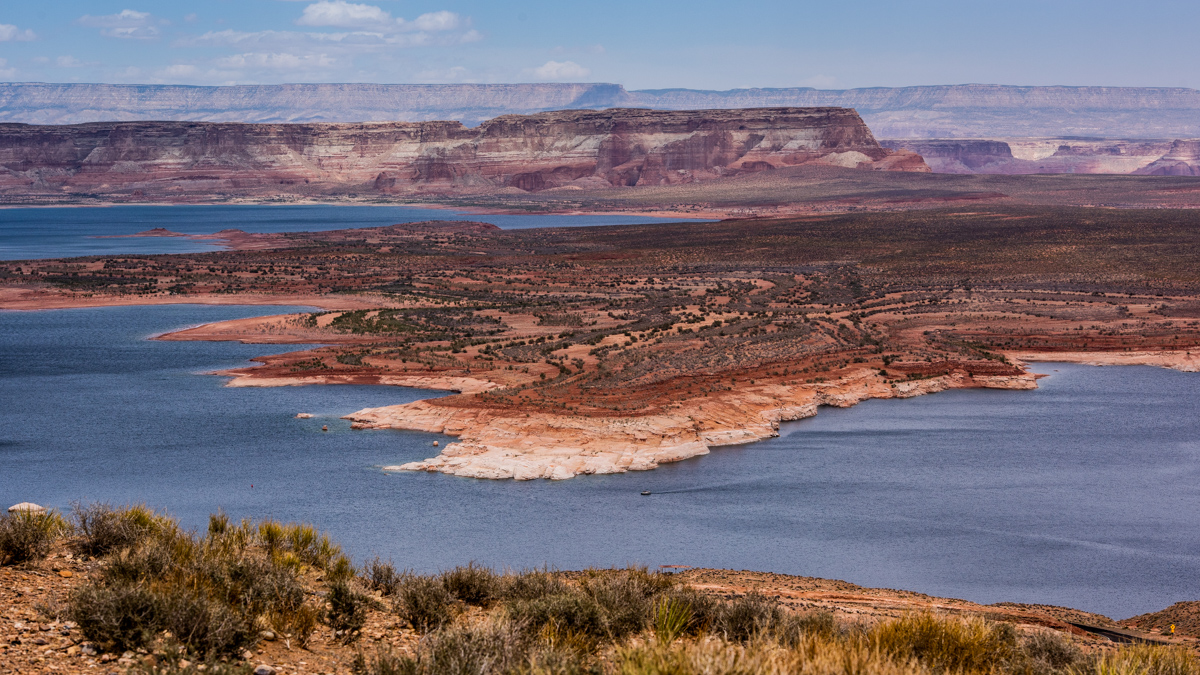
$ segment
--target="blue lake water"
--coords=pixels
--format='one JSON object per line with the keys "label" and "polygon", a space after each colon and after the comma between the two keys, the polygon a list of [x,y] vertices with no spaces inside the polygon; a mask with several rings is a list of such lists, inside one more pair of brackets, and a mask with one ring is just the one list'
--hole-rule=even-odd
{"label": "blue lake water", "polygon": [[184,234],[210,234],[226,229],[238,229],[255,233],[314,231],[380,226],[429,220],[465,220],[491,223],[505,229],[677,222],[679,218],[672,219],[623,215],[585,215],[527,214],[483,215],[451,210],[401,206],[320,205],[233,205],[147,206],[15,208],[0,209],[0,260],[14,260],[91,255],[184,253],[219,250],[218,246],[185,238],[149,237],[107,239],[98,237],[129,235],[160,227]]}
{"label": "blue lake water", "polygon": [[[330,532],[359,560],[377,554],[410,568],[431,571],[475,560],[494,567],[677,564],[763,570],[834,578],[987,602],[1010,601],[1062,604],[1122,618],[1200,596],[1200,375],[1148,368],[1100,368],[1042,363],[1036,370],[1049,373],[1036,392],[957,391],[900,401],[870,401],[850,409],[823,409],[816,418],[785,425],[781,437],[644,472],[549,482],[478,481],[433,474],[384,474],[377,467],[431,456],[436,435],[393,431],[352,431],[339,416],[363,407],[398,403],[438,394],[390,387],[336,386],[264,389],[225,389],[223,379],[199,373],[244,363],[251,356],[298,348],[216,343],[153,342],[146,336],[196,323],[285,311],[281,308],[167,306],[0,313],[0,500],[4,505],[27,500],[62,508],[75,499],[149,503],[199,528],[218,507],[232,515],[309,521]],[[293,419],[299,411],[318,415],[310,420]]]}

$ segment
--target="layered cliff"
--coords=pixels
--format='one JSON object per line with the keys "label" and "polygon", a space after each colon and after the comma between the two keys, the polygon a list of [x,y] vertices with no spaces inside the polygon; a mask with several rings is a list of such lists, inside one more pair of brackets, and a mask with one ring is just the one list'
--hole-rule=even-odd
{"label": "layered cliff", "polygon": [[1200,141],[1086,139],[1077,138],[1013,138],[1007,139],[893,139],[881,141],[886,147],[909,150],[920,154],[935,173],[979,174],[1055,174],[1062,173],[1097,174],[1200,175],[1200,156],[1194,148],[1200,147]]}
{"label": "layered cliff", "polygon": [[122,122],[60,126],[0,125],[0,191],[12,194],[137,194],[145,197],[199,194],[210,195],[325,194],[343,191],[393,193],[433,191],[485,192],[505,189],[540,190],[671,184],[807,164],[883,170],[929,171],[918,155],[882,148],[854,110],[834,108],[781,108],[676,112],[621,109],[501,116],[472,129],[457,122],[338,124],[244,124],[189,122]]}
{"label": "layered cliff", "polygon": [[122,120],[174,120],[260,122],[346,122],[456,120],[472,126],[494,116],[566,109],[633,107],[657,109],[693,109],[828,106],[856,108],[877,135],[890,138],[985,138],[1089,136],[1112,138],[1179,138],[1200,136],[1200,91],[1183,88],[1097,87],[1024,87],[980,84],[832,90],[805,88],[763,88],[716,91],[677,89],[629,91],[617,84],[500,84],[406,85],[384,84],[300,84],[209,87],[154,85],[0,83],[0,122],[59,124]]}

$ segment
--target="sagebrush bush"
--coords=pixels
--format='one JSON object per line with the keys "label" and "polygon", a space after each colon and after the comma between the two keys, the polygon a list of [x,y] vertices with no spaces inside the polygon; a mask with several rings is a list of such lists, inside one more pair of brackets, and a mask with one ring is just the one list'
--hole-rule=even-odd
{"label": "sagebrush bush", "polygon": [[58,514],[51,511],[43,513],[20,512],[0,514],[0,566],[21,564],[43,559],[48,555],[55,540],[70,527]]}
{"label": "sagebrush bush", "polygon": [[531,600],[550,595],[563,594],[573,589],[557,575],[547,570],[527,570],[522,572],[508,573],[501,576],[497,585],[497,598],[503,600]]}
{"label": "sagebrush bush", "polygon": [[728,640],[735,641],[747,641],[762,634],[774,631],[782,622],[784,614],[777,601],[757,593],[752,592],[732,600],[717,605],[710,629]]}
{"label": "sagebrush bush", "polygon": [[94,503],[86,506],[75,503],[73,510],[73,517],[77,536],[74,542],[77,552],[87,555],[99,556],[134,545],[154,533],[178,528],[174,522],[143,505],[134,505],[117,508],[105,503]]}
{"label": "sagebrush bush", "polygon": [[365,564],[359,574],[367,585],[368,588],[385,596],[390,596],[394,594],[401,581],[401,576],[397,571],[391,561],[384,562],[378,556]]}
{"label": "sagebrush bush", "polygon": [[576,592],[545,596],[532,600],[518,600],[508,603],[507,612],[515,623],[535,632],[548,628],[560,637],[575,636],[587,638],[594,642],[609,636],[602,608],[594,599],[583,593]]}
{"label": "sagebrush bush", "polygon": [[1064,672],[1082,662],[1085,657],[1081,649],[1057,633],[1046,630],[1034,633],[1025,637],[1021,642],[1021,648],[1028,661],[1029,669],[1034,675],[1048,675],[1052,673]]}
{"label": "sagebrush bush", "polygon": [[426,634],[449,623],[455,616],[454,598],[445,588],[440,579],[420,576],[410,576],[402,580],[396,591],[395,609],[399,616],[410,623],[417,630]]}
{"label": "sagebrush bush", "polygon": [[369,598],[355,589],[349,581],[340,580],[330,585],[327,597],[328,607],[326,615],[329,626],[342,641],[348,644],[357,640],[366,622]]}
{"label": "sagebrush bush", "polygon": [[76,623],[85,637],[107,651],[123,651],[140,648],[150,641],[156,628],[157,600],[153,593],[144,585],[130,582],[107,584],[84,584],[72,593],[69,603],[68,616]]}
{"label": "sagebrush bush", "polygon": [[443,573],[441,577],[444,587],[457,599],[469,605],[482,606],[487,604],[497,595],[498,585],[498,576],[489,569],[478,566],[473,561],[466,566],[460,566]]}

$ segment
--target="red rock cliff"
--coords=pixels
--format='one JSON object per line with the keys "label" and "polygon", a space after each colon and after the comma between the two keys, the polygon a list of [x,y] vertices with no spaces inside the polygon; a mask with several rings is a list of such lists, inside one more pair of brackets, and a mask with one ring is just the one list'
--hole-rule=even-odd
{"label": "red rock cliff", "polygon": [[286,193],[309,194],[363,190],[396,193],[436,190],[475,192],[512,188],[531,190],[672,184],[802,164],[822,164],[877,170],[929,171],[918,154],[882,148],[854,110],[839,108],[774,108],[762,109],[690,111],[655,111],[636,109],[555,112],[497,117],[473,129],[454,122],[334,124],[251,124],[188,122],[124,122],[55,126],[0,124],[0,190],[9,194],[127,194],[139,190],[144,196],[197,194],[254,195]]}

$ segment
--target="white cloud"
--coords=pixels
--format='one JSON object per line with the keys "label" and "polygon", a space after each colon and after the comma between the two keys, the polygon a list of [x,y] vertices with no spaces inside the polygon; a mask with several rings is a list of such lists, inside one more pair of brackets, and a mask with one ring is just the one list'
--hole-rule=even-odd
{"label": "white cloud", "polygon": [[343,0],[322,0],[306,7],[296,23],[300,25],[319,27],[334,27],[390,30],[395,28],[396,22],[388,12],[376,6],[347,2]]}
{"label": "white cloud", "polygon": [[540,79],[547,80],[557,80],[580,79],[585,78],[590,74],[590,70],[572,61],[565,61],[561,62],[552,60],[532,70],[533,75]]}
{"label": "white cloud", "polygon": [[68,68],[73,67],[80,67],[86,65],[86,64],[73,56],[65,55],[56,58],[55,62],[58,67]]}
{"label": "white cloud", "polygon": [[432,32],[455,30],[461,27],[463,23],[462,19],[458,14],[448,11],[440,11],[423,14],[418,17],[412,23],[417,29]]}
{"label": "white cloud", "polygon": [[156,39],[159,35],[159,28],[155,25],[167,22],[156,19],[149,13],[126,9],[116,14],[99,16],[84,15],[77,21],[83,25],[101,28],[101,34],[110,37],[128,39]]}
{"label": "white cloud", "polygon": [[23,30],[14,25],[8,24],[0,24],[0,42],[15,41],[31,41],[36,39],[36,35],[32,30],[28,29]]}
{"label": "white cloud", "polygon": [[3,58],[0,58],[0,77],[10,77],[15,76],[16,72],[17,72],[15,68],[6,68],[7,60]]}
{"label": "white cloud", "polygon": [[238,69],[257,68],[277,70],[284,69],[313,68],[328,68],[337,65],[337,60],[326,54],[309,54],[299,55],[288,53],[244,53],[219,59],[215,62],[218,67]]}
{"label": "white cloud", "polygon": [[174,64],[163,69],[162,73],[165,77],[172,78],[185,78],[193,76],[198,73],[198,68],[190,64]]}

